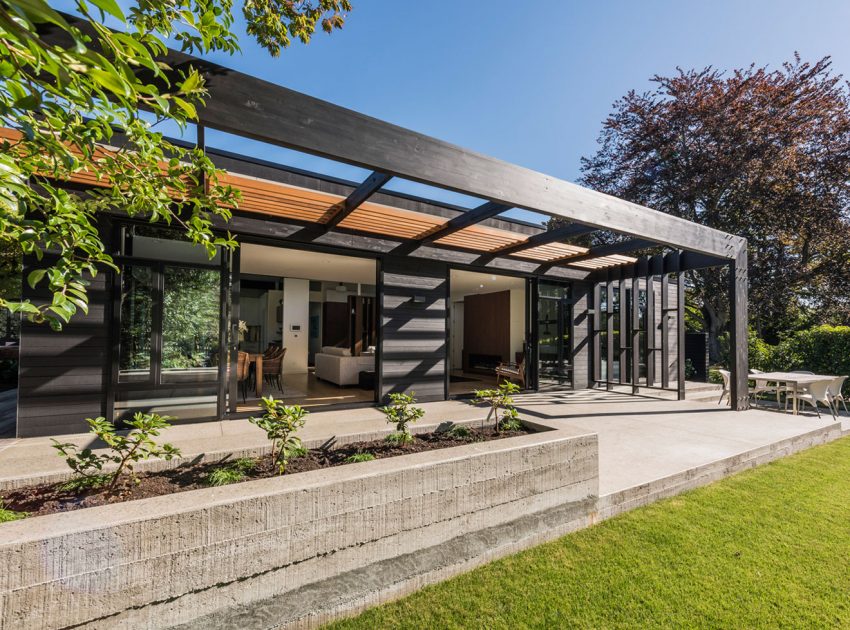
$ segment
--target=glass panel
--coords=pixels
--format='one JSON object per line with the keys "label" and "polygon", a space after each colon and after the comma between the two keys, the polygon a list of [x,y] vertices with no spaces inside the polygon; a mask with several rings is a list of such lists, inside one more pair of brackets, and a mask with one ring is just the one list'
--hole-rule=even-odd
{"label": "glass panel", "polygon": [[562,385],[572,383],[570,345],[571,341],[569,336],[571,311],[569,299],[569,285],[553,284],[541,282],[538,287],[538,319],[537,323],[538,343],[538,376],[541,385],[554,384]]}
{"label": "glass panel", "polygon": [[157,260],[166,260],[177,263],[208,264],[220,265],[221,255],[220,247],[214,257],[210,259],[205,248],[186,239],[184,235],[173,229],[157,226],[140,225],[126,227],[124,246],[126,255],[141,258]]}
{"label": "glass panel", "polygon": [[153,270],[148,266],[124,266],[121,275],[121,293],[120,314],[121,320],[119,340],[119,382],[146,381],[150,378],[151,360],[152,321],[154,295]]}
{"label": "glass panel", "polygon": [[220,302],[220,271],[211,269],[176,267],[166,267],[164,271],[162,337],[162,383],[217,380],[217,356],[219,348]]}

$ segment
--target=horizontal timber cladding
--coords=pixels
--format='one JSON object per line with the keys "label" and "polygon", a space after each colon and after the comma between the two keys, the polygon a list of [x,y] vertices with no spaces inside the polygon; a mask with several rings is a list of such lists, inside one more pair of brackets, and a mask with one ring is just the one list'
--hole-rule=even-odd
{"label": "horizontal timber cladding", "polygon": [[441,400],[445,398],[446,370],[448,282],[446,264],[409,258],[387,257],[382,261],[381,280],[383,290],[381,298],[381,332],[380,393],[383,401],[392,392],[415,392],[418,401]]}
{"label": "horizontal timber cladding", "polygon": [[[92,279],[89,288],[89,314],[78,312],[60,332],[53,331],[49,326],[24,322],[21,331],[17,428],[17,437],[31,437],[83,432],[87,430],[85,419],[105,415],[105,388],[109,380],[109,310],[109,283],[111,274],[104,272]],[[42,289],[33,290],[24,282],[23,297],[38,303],[50,299],[50,295]],[[25,268],[24,278],[30,270]]]}

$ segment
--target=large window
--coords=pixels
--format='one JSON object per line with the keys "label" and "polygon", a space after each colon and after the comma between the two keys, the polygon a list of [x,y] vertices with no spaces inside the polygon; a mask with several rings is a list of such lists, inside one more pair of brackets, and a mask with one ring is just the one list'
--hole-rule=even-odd
{"label": "large window", "polygon": [[120,336],[119,377],[120,381],[147,380],[152,364],[151,357],[153,324],[154,288],[153,271],[149,266],[125,265],[121,275],[121,304],[120,313],[121,321]]}
{"label": "large window", "polygon": [[162,356],[162,381],[167,382],[188,378],[216,379],[220,334],[220,290],[221,276],[219,270],[173,266],[167,266],[163,273]]}
{"label": "large window", "polygon": [[202,249],[174,237],[172,232],[144,226],[124,228],[120,290],[118,347],[118,383],[154,390],[160,385],[186,383],[206,383],[216,381],[218,376],[218,359],[221,349],[222,271],[219,257],[209,262]]}

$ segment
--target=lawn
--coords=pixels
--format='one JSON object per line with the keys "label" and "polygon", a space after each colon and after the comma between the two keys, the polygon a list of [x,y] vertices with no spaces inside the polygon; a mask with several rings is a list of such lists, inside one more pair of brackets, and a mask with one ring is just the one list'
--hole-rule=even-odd
{"label": "lawn", "polygon": [[761,627],[850,627],[850,438],[845,438],[668,500],[629,512],[596,526],[490,564],[440,584],[422,590],[402,600],[367,611],[359,617],[334,624],[333,628],[485,628],[562,627],[603,628],[664,627],[752,628]]}

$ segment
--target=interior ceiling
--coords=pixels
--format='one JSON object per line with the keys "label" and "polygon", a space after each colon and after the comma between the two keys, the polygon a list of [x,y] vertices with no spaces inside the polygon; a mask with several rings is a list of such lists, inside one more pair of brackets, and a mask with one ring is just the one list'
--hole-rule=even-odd
{"label": "interior ceiling", "polygon": [[515,289],[525,289],[525,279],[511,276],[455,270],[451,270],[450,289],[452,299],[459,299],[468,294],[481,293],[489,293]]}
{"label": "interior ceiling", "polygon": [[286,248],[252,244],[242,244],[240,250],[241,254],[240,267],[242,273],[279,277],[286,277],[337,282],[356,283],[374,285],[376,281],[376,261],[368,258],[344,256]]}

